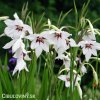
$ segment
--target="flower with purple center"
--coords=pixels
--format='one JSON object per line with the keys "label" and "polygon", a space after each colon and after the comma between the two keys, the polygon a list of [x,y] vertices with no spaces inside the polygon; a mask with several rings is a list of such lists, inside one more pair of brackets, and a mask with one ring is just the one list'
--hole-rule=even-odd
{"label": "flower with purple center", "polygon": [[14,15],[15,20],[8,19],[4,21],[7,26],[4,31],[4,32],[7,36],[12,38],[13,39],[17,39],[21,37],[23,38],[26,34],[27,31],[29,34],[32,34],[32,28],[28,25],[24,24],[22,20],[20,19],[19,18],[16,12]]}
{"label": "flower with purple center", "polygon": [[80,46],[81,46],[83,53],[85,56],[87,63],[91,57],[92,53],[94,56],[97,56],[97,50],[100,50],[100,43],[95,42],[97,41],[92,41],[88,40],[90,41],[81,41],[77,44]]}
{"label": "flower with purple center", "polygon": [[48,31],[45,31],[40,34],[33,34],[26,37],[28,39],[33,42],[31,44],[31,49],[34,49],[37,57],[38,58],[44,49],[45,52],[49,52],[49,45],[51,44],[49,40],[50,34],[49,36]]}

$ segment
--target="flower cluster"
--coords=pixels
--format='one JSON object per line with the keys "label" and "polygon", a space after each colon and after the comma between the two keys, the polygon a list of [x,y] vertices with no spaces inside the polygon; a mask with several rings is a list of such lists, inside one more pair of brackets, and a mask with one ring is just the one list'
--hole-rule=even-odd
{"label": "flower cluster", "polygon": [[[97,50],[100,50],[100,43],[96,42],[96,34],[95,30],[92,25],[90,21],[87,19],[85,20],[89,23],[89,27],[88,28],[78,32],[78,36],[81,37],[81,40],[76,43],[74,39],[72,38],[72,34],[68,33],[67,31],[63,31],[63,27],[59,28],[55,27],[57,26],[51,25],[51,23],[49,19],[48,24],[49,28],[44,31],[40,33],[33,33],[32,28],[28,25],[24,24],[22,20],[20,19],[19,18],[17,14],[15,12],[14,16],[15,20],[6,19],[5,21],[4,21],[7,26],[4,31],[4,34],[12,39],[11,40],[9,43],[8,43],[2,48],[7,49],[11,48],[12,49],[13,57],[16,58],[16,65],[13,71],[13,75],[18,71],[20,74],[20,71],[24,69],[27,71],[28,71],[28,69],[25,60],[31,60],[28,55],[28,53],[31,53],[25,49],[25,45],[23,41],[23,40],[27,40],[26,39],[31,41],[30,47],[35,53],[37,58],[41,55],[42,51],[45,51],[47,53],[49,52],[49,48],[50,46],[55,50],[58,55],[55,59],[59,59],[63,60],[63,65],[64,65],[67,72],[67,74],[58,76],[59,79],[65,81],[65,85],[66,87],[70,87],[70,75],[71,63],[71,59],[70,48],[77,48],[81,47],[83,49],[79,52],[83,52],[84,56],[85,54],[85,58],[84,62],[88,62],[92,55],[97,56]],[[77,64],[75,63],[79,62],[80,68],[80,72],[81,72],[83,76],[87,71],[86,67],[85,67],[83,62],[82,62],[80,57],[76,57],[74,62],[74,66],[77,66]],[[72,84],[80,88],[79,86],[79,82],[81,79],[81,77],[78,72],[74,69],[73,70],[73,77]]]}
{"label": "flower cluster", "polygon": [[19,74],[21,70],[25,69],[27,72],[28,70],[26,66],[26,61],[25,63],[24,59],[26,60],[30,60],[29,56],[28,55],[28,51],[25,50],[25,44],[23,43],[23,39],[27,33],[32,34],[32,28],[29,26],[23,23],[22,20],[21,21],[16,13],[14,15],[15,20],[6,19],[5,21],[4,21],[7,26],[4,31],[4,34],[12,39],[12,40],[3,47],[4,49],[8,49],[12,48],[12,53],[14,54],[13,57],[17,59],[16,65],[14,70],[13,72],[13,76],[18,70]]}

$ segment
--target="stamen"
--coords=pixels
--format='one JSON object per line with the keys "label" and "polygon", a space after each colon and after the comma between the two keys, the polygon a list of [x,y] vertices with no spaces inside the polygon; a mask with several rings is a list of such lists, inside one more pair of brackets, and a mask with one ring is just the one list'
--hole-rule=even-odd
{"label": "stamen", "polygon": [[36,42],[39,42],[39,44],[42,43],[44,44],[44,40],[45,38],[44,37],[40,37],[38,36],[36,40]]}
{"label": "stamen", "polygon": [[66,80],[69,81],[71,81],[69,80],[71,79],[66,77]]}
{"label": "stamen", "polygon": [[85,44],[85,48],[87,48],[90,49],[88,48],[92,49],[93,44],[89,43],[91,44]]}
{"label": "stamen", "polygon": [[57,40],[60,38],[62,38],[62,34],[61,33],[57,33],[56,31],[55,36],[56,38],[57,36]]}
{"label": "stamen", "polygon": [[16,30],[21,31],[23,30],[23,27],[18,25],[16,25]]}

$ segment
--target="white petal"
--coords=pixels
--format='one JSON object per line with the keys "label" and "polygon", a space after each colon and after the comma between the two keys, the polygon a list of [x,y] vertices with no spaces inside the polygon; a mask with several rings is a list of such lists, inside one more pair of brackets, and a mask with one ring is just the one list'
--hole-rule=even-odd
{"label": "white petal", "polygon": [[13,72],[13,76],[18,70],[20,74],[21,69],[22,71],[24,68],[27,72],[29,70],[27,69],[25,61],[21,58],[19,58],[18,60],[17,58],[17,63]]}
{"label": "white petal", "polygon": [[88,52],[88,48],[83,47],[83,49],[82,50],[84,55]]}
{"label": "white petal", "polygon": [[76,80],[76,82],[81,81],[81,78],[79,74],[78,73]]}
{"label": "white petal", "polygon": [[83,65],[82,64],[81,71],[83,74],[87,73],[87,70],[85,66]]}
{"label": "white petal", "polygon": [[22,41],[21,39],[20,47],[23,53],[27,54],[27,51],[25,49],[25,45]]}
{"label": "white petal", "polygon": [[25,37],[25,38],[30,40],[31,41],[35,39],[36,37],[36,35],[34,34],[32,34]]}
{"label": "white petal", "polygon": [[84,47],[85,43],[85,41],[80,41],[78,44],[78,46]]}
{"label": "white petal", "polygon": [[32,59],[26,54],[24,58],[25,60],[30,61]]}
{"label": "white petal", "polygon": [[3,22],[8,26],[12,27],[14,22],[13,20],[8,19]]}
{"label": "white petal", "polygon": [[71,47],[76,47],[77,46],[75,41],[72,39],[70,39],[70,43]]}
{"label": "white petal", "polygon": [[14,52],[21,47],[21,40],[19,38],[14,44],[12,47],[12,52]]}
{"label": "white petal", "polygon": [[23,28],[24,25],[22,20],[18,19],[17,18],[14,22],[14,26],[17,25],[22,26]]}
{"label": "white petal", "polygon": [[95,56],[97,56],[97,51],[95,49],[91,49],[92,54]]}
{"label": "white petal", "polygon": [[2,48],[7,49],[8,49],[12,47],[12,46],[15,42],[17,40],[13,40],[8,43]]}
{"label": "white petal", "polygon": [[42,48],[41,47],[37,47],[35,50],[35,51],[37,58],[39,57],[42,52]]}
{"label": "white petal", "polygon": [[19,18],[17,14],[16,12],[14,15],[15,20],[16,19],[20,19]]}
{"label": "white petal", "polygon": [[33,34],[32,28],[28,25],[24,24],[24,31],[28,31],[30,33],[28,34]]}
{"label": "white petal", "polygon": [[66,81],[65,84],[66,87],[70,87],[70,81]]}
{"label": "white petal", "polygon": [[21,48],[19,48],[19,50],[18,48],[16,52],[15,52],[13,57],[16,58],[20,58],[20,57],[22,54],[23,53]]}
{"label": "white petal", "polygon": [[65,39],[70,36],[72,35],[67,32],[63,31],[61,31],[63,37],[61,37]]}
{"label": "white petal", "polygon": [[67,50],[63,47],[61,47],[57,49],[58,56],[59,55],[63,54],[63,53]]}
{"label": "white petal", "polygon": [[86,53],[85,56],[87,63],[91,57],[91,51],[89,50],[90,51]]}
{"label": "white petal", "polygon": [[93,48],[98,49],[96,50],[100,50],[100,43],[99,43],[95,41]]}
{"label": "white petal", "polygon": [[68,59],[64,60],[64,63],[65,67],[69,68],[70,66],[70,60],[66,60]]}
{"label": "white petal", "polygon": [[66,81],[66,75],[62,75],[58,76],[59,79],[65,81]]}
{"label": "white petal", "polygon": [[58,55],[55,59],[62,59],[63,60],[65,56],[64,54],[60,54],[62,55]]}
{"label": "white petal", "polygon": [[34,41],[32,41],[31,45],[31,49],[35,49],[35,48],[39,47],[39,43],[37,43]]}
{"label": "white petal", "polygon": [[6,27],[4,31],[5,34],[10,37],[13,37],[14,29],[11,28],[13,27]]}
{"label": "white petal", "polygon": [[18,70],[16,68],[13,70],[13,74],[11,75],[14,75]]}
{"label": "white petal", "polygon": [[49,44],[45,43],[40,47],[44,50],[44,51],[49,52]]}

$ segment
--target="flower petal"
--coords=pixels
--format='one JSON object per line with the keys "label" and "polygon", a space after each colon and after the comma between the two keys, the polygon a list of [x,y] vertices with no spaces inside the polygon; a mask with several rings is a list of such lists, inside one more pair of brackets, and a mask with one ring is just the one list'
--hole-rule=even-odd
{"label": "flower petal", "polygon": [[97,52],[96,49],[91,49],[92,54],[95,56],[97,56]]}
{"label": "flower petal", "polygon": [[14,20],[13,20],[8,19],[3,22],[8,26],[12,27],[14,23]]}
{"label": "flower petal", "polygon": [[91,51],[89,50],[85,55],[86,61],[88,62],[91,56]]}
{"label": "flower petal", "polygon": [[58,76],[59,79],[65,81],[66,81],[66,75],[62,75]]}
{"label": "flower petal", "polygon": [[37,58],[39,57],[42,52],[42,48],[41,47],[37,47],[35,50],[35,51]]}
{"label": "flower petal", "polygon": [[70,87],[70,81],[66,81],[65,84],[66,87]]}
{"label": "flower petal", "polygon": [[34,34],[32,34],[25,37],[25,38],[30,40],[31,41],[35,39],[36,37],[36,35]]}
{"label": "flower petal", "polygon": [[12,49],[12,51],[13,53],[21,47],[21,39],[19,39],[13,44]]}
{"label": "flower petal", "polygon": [[28,34],[33,34],[32,28],[28,25],[24,24],[24,31],[28,31],[30,33]]}
{"label": "flower petal", "polygon": [[17,14],[16,12],[14,15],[15,20],[16,19],[20,19],[19,18]]}
{"label": "flower petal", "polygon": [[12,46],[15,42],[17,40],[13,40],[8,43],[2,48],[7,49],[8,49],[12,47]]}

